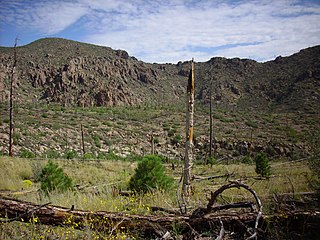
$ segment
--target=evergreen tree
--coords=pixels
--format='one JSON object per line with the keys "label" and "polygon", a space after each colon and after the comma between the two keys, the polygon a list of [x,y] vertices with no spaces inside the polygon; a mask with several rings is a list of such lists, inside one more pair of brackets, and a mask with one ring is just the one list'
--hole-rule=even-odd
{"label": "evergreen tree", "polygon": [[165,174],[165,168],[161,161],[161,157],[156,155],[146,155],[142,160],[142,161],[138,163],[138,167],[136,168],[135,173],[131,178],[129,182],[129,188],[137,192],[146,192],[150,191],[154,189],[158,189],[167,190],[171,188],[173,184],[173,179]]}
{"label": "evergreen tree", "polygon": [[62,192],[73,188],[74,187],[73,180],[62,171],[64,170],[51,160],[49,160],[42,170],[40,177],[41,186],[41,190],[48,194],[48,193],[52,191],[57,190]]}
{"label": "evergreen tree", "polygon": [[266,155],[267,154],[261,153],[260,153],[256,155],[254,159],[256,164],[256,170],[255,168],[256,173],[261,175],[262,177],[266,177],[270,175],[270,169],[269,160]]}

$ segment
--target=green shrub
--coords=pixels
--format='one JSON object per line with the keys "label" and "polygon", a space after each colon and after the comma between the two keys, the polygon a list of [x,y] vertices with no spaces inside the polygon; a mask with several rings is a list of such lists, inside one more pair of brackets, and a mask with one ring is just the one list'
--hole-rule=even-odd
{"label": "green shrub", "polygon": [[258,128],[258,123],[257,122],[252,120],[249,120],[245,122],[246,125],[253,128]]}
{"label": "green shrub", "polygon": [[30,151],[26,149],[22,149],[19,155],[21,158],[34,158],[35,156],[35,154]]}
{"label": "green shrub", "polygon": [[55,163],[51,160],[49,160],[42,170],[40,177],[41,187],[40,185],[41,190],[45,192],[47,194],[52,191],[56,190],[60,192],[64,192],[64,191],[73,189],[74,187],[73,180],[64,173],[62,168],[58,166],[59,165]]}
{"label": "green shrub", "polygon": [[175,135],[176,131],[176,129],[172,129],[168,130],[168,135],[169,137],[173,137]]}
{"label": "green shrub", "polygon": [[47,158],[52,159],[56,159],[61,157],[59,152],[54,150],[49,150],[44,154]]}
{"label": "green shrub", "polygon": [[244,156],[241,160],[242,163],[247,164],[252,164],[253,163],[253,159],[251,158],[249,157],[251,156]]}
{"label": "green shrub", "polygon": [[210,164],[211,166],[215,164],[217,164],[217,159],[214,157],[209,157],[207,160],[207,164]]}
{"label": "green shrub", "polygon": [[163,130],[168,131],[170,130],[170,127],[168,123],[163,123]]}
{"label": "green shrub", "polygon": [[21,137],[20,133],[18,132],[13,132],[13,136],[12,137],[14,146],[15,145],[17,145]]}
{"label": "green shrub", "polygon": [[73,150],[71,150],[67,151],[64,155],[64,158],[69,159],[73,159],[77,157],[77,153]]}
{"label": "green shrub", "polygon": [[261,153],[260,153],[256,155],[254,159],[256,164],[256,170],[255,168],[256,173],[261,175],[262,177],[266,177],[270,175],[270,169],[269,160],[266,155],[267,154]]}
{"label": "green shrub", "polygon": [[179,135],[176,135],[171,139],[171,143],[172,145],[176,145],[181,142],[182,137],[180,136],[182,135],[177,134]]}
{"label": "green shrub", "polygon": [[169,190],[173,185],[174,180],[170,177],[165,174],[165,168],[162,164],[162,158],[156,155],[148,155],[143,158],[141,162],[138,163],[138,167],[136,168],[135,173],[131,178],[129,182],[129,188],[134,191],[138,192],[143,193],[154,190],[154,189]]}
{"label": "green shrub", "polygon": [[92,137],[94,141],[96,147],[101,148],[101,144],[100,137],[98,134],[94,134],[96,135],[92,135],[94,136]]}
{"label": "green shrub", "polygon": [[88,153],[83,154],[82,159],[87,160],[96,158],[95,157],[95,155],[91,153],[87,152]]}

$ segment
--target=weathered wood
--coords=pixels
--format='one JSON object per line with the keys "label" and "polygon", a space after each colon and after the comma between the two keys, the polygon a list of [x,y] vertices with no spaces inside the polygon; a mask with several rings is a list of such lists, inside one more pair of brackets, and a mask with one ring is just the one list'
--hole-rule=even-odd
{"label": "weathered wood", "polygon": [[229,174],[229,173],[221,175],[205,176],[207,177],[194,175],[192,176],[192,180],[200,181],[203,180],[209,180],[219,178],[228,178],[234,175],[234,173]]}
{"label": "weathered wood", "polygon": [[[130,231],[151,232],[155,233],[157,225],[163,229],[169,231],[179,228],[180,230],[185,232],[191,230],[201,231],[217,229],[217,235],[221,224],[220,220],[222,221],[225,229],[236,229],[244,226],[249,227],[254,227],[256,220],[256,213],[233,213],[207,214],[200,217],[196,217],[184,215],[175,215],[171,214],[163,215],[147,215],[149,216],[120,213],[116,213],[101,211],[95,211],[97,212],[70,209],[58,206],[44,205],[40,205],[28,202],[6,198],[0,198],[0,216],[4,218],[1,222],[7,222],[12,219],[25,222],[36,218],[38,223],[50,225],[71,226],[78,229],[82,229],[88,226],[96,231],[108,229],[112,231],[116,228],[125,228]],[[296,211],[266,216],[261,217],[261,226],[269,224],[273,222],[289,221],[299,223],[301,222],[306,224],[310,222],[317,223],[320,221],[320,211]]]}
{"label": "weathered wood", "polygon": [[189,197],[191,193],[191,171],[193,163],[193,140],[194,110],[194,63],[192,58],[191,65],[191,70],[189,76],[187,90],[187,102],[186,125],[186,133],[185,154],[184,165],[183,169],[182,178],[182,198],[185,206],[185,199],[189,198]]}
{"label": "weathered wood", "polygon": [[[108,228],[120,222],[119,227],[124,227],[128,229],[135,229],[137,227],[143,231],[152,230],[154,224],[158,224],[165,228],[171,229],[173,224],[181,224],[185,226],[188,219],[188,216],[182,216],[169,214],[165,216],[147,216],[122,213],[117,213],[102,211],[95,211],[97,212],[78,210],[72,210],[69,208],[48,205],[44,206],[28,202],[7,198],[0,198],[0,216],[4,218],[14,218],[20,221],[28,221],[36,217],[39,223],[51,225],[66,225],[71,224],[71,222],[67,220],[72,219],[72,223],[78,223],[74,227],[81,229],[89,221],[91,227],[101,231],[104,228]],[[33,214],[25,214],[29,212]]]}

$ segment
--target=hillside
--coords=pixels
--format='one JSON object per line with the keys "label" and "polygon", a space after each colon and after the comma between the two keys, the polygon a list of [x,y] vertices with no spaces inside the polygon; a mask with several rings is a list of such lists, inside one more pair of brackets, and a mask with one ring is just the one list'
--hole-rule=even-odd
{"label": "hillside", "polygon": [[[185,83],[190,67],[188,62],[173,64],[148,64],[131,57],[124,50],[114,50],[110,48],[55,38],[49,38],[36,41],[28,45],[17,48],[18,64],[17,89],[20,101],[34,101],[57,102],[65,105],[94,106],[137,105],[143,103],[160,102],[164,101],[169,104],[183,98],[185,90]],[[316,106],[320,104],[319,82],[320,76],[320,45],[303,50],[289,57],[279,57],[272,61],[260,63],[247,59],[237,59],[213,58],[207,62],[196,63],[196,86],[197,98],[206,103],[209,97],[209,90],[211,85],[215,101],[232,106],[261,108],[274,107],[284,110],[295,110],[311,112],[320,110]],[[0,90],[3,96],[1,102],[8,97],[7,75],[10,70],[13,54],[13,48],[0,48],[1,55],[0,62]]]}
{"label": "hillside", "polygon": [[[84,124],[86,149],[96,156],[114,153],[122,156],[147,153],[151,151],[151,135],[155,140],[155,152],[171,158],[182,158],[184,153],[185,95],[190,66],[190,62],[180,62],[176,64],[149,64],[138,60],[124,51],[62,39],[50,38],[38,40],[26,46],[17,47],[17,73],[15,79],[15,155],[20,154],[24,149],[45,157],[51,152],[57,152],[62,155],[72,149],[81,155],[79,125]],[[272,61],[261,63],[247,59],[228,59],[215,57],[206,62],[195,63],[196,89],[196,149],[197,157],[201,160],[206,158],[208,146],[208,106],[211,88],[214,101],[214,121],[215,153],[218,158],[237,158],[263,151],[274,157],[282,156],[293,159],[312,154],[312,148],[309,143],[310,135],[319,130],[320,120],[320,46],[314,46],[288,57],[279,57]],[[9,78],[12,67],[13,49],[0,47],[0,102],[1,106],[0,139],[0,151],[6,152],[8,141],[8,112]]]}

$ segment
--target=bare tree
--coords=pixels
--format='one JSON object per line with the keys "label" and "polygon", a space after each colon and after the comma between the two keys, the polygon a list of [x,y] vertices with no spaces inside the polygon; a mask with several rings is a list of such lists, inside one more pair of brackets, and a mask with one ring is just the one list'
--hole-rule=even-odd
{"label": "bare tree", "polygon": [[[210,133],[209,140],[210,138],[209,145],[209,159],[213,158],[212,157],[212,152],[213,136],[213,131],[212,127],[213,129],[212,123],[213,125],[212,112],[212,85],[210,88],[210,98],[209,105],[210,109],[209,110],[209,125],[210,123],[209,130],[209,135]],[[207,163],[208,165],[208,160]]]}
{"label": "bare tree", "polygon": [[84,137],[83,126],[81,122],[80,126],[81,134],[81,142],[82,152],[84,156],[86,152],[85,153],[85,148]]}
{"label": "bare tree", "polygon": [[14,49],[14,53],[13,64],[11,74],[10,83],[10,87],[9,106],[9,116],[10,120],[9,131],[9,156],[12,157],[13,155],[13,92],[14,78],[16,65],[17,61],[16,52],[16,48],[18,40],[18,38],[15,39]]}
{"label": "bare tree", "polygon": [[182,179],[183,177],[182,190],[182,198],[185,199],[185,197],[189,198],[191,191],[191,171],[193,159],[193,136],[194,114],[194,63],[192,58],[190,74],[189,75],[187,91],[187,102],[186,125],[186,134],[185,155],[183,172]]}

